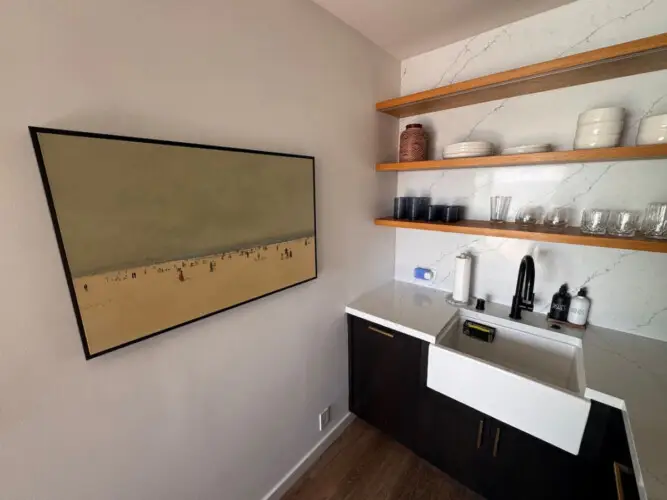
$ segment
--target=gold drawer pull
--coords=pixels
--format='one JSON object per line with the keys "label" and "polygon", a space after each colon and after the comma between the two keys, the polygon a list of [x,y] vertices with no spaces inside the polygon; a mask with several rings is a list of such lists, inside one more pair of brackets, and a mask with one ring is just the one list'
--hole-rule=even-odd
{"label": "gold drawer pull", "polygon": [[484,420],[480,420],[480,421],[478,428],[477,441],[476,445],[478,450],[481,447],[482,443],[482,439],[484,424]]}
{"label": "gold drawer pull", "polygon": [[622,479],[621,474],[624,473],[628,474],[632,474],[632,469],[629,468],[614,461],[613,468],[614,466],[614,472],[616,485],[617,495],[618,500],[624,500],[624,495],[622,483]]}
{"label": "gold drawer pull", "polygon": [[380,334],[390,338],[392,338],[395,336],[392,334],[379,329],[372,326],[368,326],[368,329],[372,331]]}
{"label": "gold drawer pull", "polygon": [[494,458],[497,457],[499,443],[500,433],[500,428],[497,428],[496,433],[493,449],[493,456]]}

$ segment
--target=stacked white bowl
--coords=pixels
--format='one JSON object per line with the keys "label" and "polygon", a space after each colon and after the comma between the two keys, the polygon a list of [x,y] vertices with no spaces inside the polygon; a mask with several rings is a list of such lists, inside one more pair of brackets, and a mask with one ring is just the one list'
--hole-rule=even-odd
{"label": "stacked white bowl", "polygon": [[624,124],[624,108],[616,107],[611,107],[607,108],[598,108],[587,111],[579,115],[577,130],[574,143],[574,148],[579,149],[602,148],[619,146]]}
{"label": "stacked white bowl", "polygon": [[471,141],[467,142],[463,142],[449,145],[444,148],[443,155],[444,158],[475,157],[476,156],[487,156],[493,154],[493,144],[485,141]]}
{"label": "stacked white bowl", "polygon": [[667,143],[667,114],[645,117],[640,124],[637,139],[637,145],[658,144]]}

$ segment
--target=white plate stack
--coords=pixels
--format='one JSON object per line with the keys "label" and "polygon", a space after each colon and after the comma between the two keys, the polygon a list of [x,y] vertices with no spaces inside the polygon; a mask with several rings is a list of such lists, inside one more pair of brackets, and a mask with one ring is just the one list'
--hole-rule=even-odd
{"label": "white plate stack", "polygon": [[624,122],[624,108],[616,107],[600,108],[587,111],[579,115],[577,130],[574,143],[574,149],[585,149],[615,147],[619,145],[620,143]]}
{"label": "white plate stack", "polygon": [[645,117],[640,124],[637,139],[637,145],[660,144],[667,143],[667,114]]}
{"label": "white plate stack", "polygon": [[463,142],[449,145],[444,148],[443,158],[454,158],[471,157],[488,156],[493,154],[493,144],[485,141],[471,141],[469,142]]}
{"label": "white plate stack", "polygon": [[525,145],[506,148],[500,153],[503,155],[512,155],[521,154],[538,153],[551,151],[551,144],[535,144],[533,145]]}

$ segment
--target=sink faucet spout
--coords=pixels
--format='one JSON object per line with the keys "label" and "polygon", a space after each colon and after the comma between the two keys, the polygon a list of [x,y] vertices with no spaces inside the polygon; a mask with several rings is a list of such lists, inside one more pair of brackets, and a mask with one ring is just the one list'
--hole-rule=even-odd
{"label": "sink faucet spout", "polygon": [[520,320],[521,318],[521,309],[532,311],[534,306],[534,288],[535,274],[534,261],[531,256],[527,255],[522,258],[519,270],[515,293],[513,297],[510,318]]}

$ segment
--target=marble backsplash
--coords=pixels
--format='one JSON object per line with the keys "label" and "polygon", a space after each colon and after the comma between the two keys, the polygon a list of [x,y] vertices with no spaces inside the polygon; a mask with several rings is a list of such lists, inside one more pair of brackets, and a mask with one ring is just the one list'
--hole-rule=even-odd
{"label": "marble backsplash", "polygon": [[[667,254],[629,251],[409,230],[397,230],[395,275],[398,280],[412,281],[412,269],[418,265],[438,269],[433,287],[452,290],[454,255],[467,250],[475,256],[473,294],[509,304],[513,295],[518,266],[523,254],[533,254],[537,264],[536,280],[537,310],[547,311],[551,296],[564,281],[574,288],[587,285],[592,302],[590,319],[592,323],[667,341]],[[665,32],[667,2],[655,0],[580,0],[554,10],[510,24],[457,43],[403,61],[402,94],[406,94],[507,69]],[[467,206],[466,218],[489,219],[489,196],[512,195],[510,216],[523,205],[537,204],[546,208],[563,205],[570,206],[574,225],[578,225],[583,208],[625,208],[641,210],[651,201],[667,201],[667,160],[643,161],[410,172],[398,173],[398,195],[430,195],[436,203],[455,203]],[[489,140],[500,148],[523,144],[550,143],[557,149],[571,149],[579,112],[590,108],[621,105],[628,110],[623,143],[632,146],[642,116],[667,112],[667,70],[559,90],[475,105],[401,120],[401,128],[414,121],[424,124],[430,138],[430,158],[440,158],[444,145],[464,140]]]}

